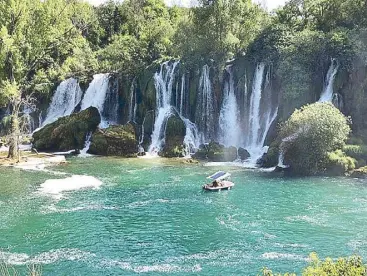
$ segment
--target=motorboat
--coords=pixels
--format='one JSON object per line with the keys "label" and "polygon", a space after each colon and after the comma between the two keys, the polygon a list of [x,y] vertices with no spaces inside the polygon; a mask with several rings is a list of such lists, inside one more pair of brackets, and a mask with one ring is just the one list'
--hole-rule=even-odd
{"label": "motorboat", "polygon": [[219,171],[212,175],[207,177],[207,179],[213,180],[211,184],[207,184],[203,186],[203,189],[207,191],[213,191],[229,190],[233,188],[235,184],[233,182],[229,181],[229,177],[232,176],[228,173],[223,171]]}

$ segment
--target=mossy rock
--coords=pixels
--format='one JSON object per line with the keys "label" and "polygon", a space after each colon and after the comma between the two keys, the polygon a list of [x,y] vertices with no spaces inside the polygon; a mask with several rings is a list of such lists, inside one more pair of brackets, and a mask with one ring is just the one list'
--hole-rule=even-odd
{"label": "mossy rock", "polygon": [[360,168],[353,171],[350,175],[351,177],[358,178],[367,178],[367,166]]}
{"label": "mossy rock", "polygon": [[238,151],[238,157],[243,161],[249,158],[250,158],[250,154],[247,150],[243,148],[239,148]]}
{"label": "mossy rock", "polygon": [[72,115],[63,117],[39,130],[33,134],[33,147],[39,151],[60,151],[79,150],[84,148],[86,138],[88,134],[95,131],[100,123],[101,119],[98,109],[94,107],[89,107],[88,109]]}
{"label": "mossy rock", "polygon": [[232,162],[236,160],[237,158],[237,150],[235,147],[231,147],[227,148],[220,144],[216,142],[212,142],[210,143],[205,145],[201,145],[199,149],[192,157],[198,160],[204,160],[216,162]]}
{"label": "mossy rock", "polygon": [[136,133],[134,125],[129,123],[123,126],[111,126],[106,129],[99,129],[92,135],[91,140],[91,144],[88,153],[105,156],[114,156],[133,157],[137,155],[138,143],[136,137]]}
{"label": "mossy rock", "polygon": [[186,128],[184,123],[180,117],[176,115],[169,117],[168,119],[166,127],[166,137],[165,144],[160,154],[163,157],[183,157],[184,153],[184,138],[186,134]]}

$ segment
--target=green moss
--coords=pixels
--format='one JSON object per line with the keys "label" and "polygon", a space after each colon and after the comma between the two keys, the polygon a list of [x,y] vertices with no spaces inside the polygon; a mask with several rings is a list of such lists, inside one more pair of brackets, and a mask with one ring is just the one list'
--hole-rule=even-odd
{"label": "green moss", "polygon": [[133,125],[129,123],[123,126],[111,126],[106,129],[99,129],[92,135],[90,148],[88,152],[92,154],[107,156],[117,156],[132,157],[136,156],[137,152],[138,143],[137,142],[135,129]]}
{"label": "green moss", "polygon": [[346,145],[343,150],[347,155],[352,157],[358,160],[367,160],[367,146],[365,145]]}
{"label": "green moss", "polygon": [[101,120],[101,118],[98,109],[94,107],[90,107],[90,108],[75,114],[58,119],[57,121],[46,126],[33,134],[33,147],[39,151],[60,151],[79,150],[84,147],[86,137],[88,133],[95,131]]}

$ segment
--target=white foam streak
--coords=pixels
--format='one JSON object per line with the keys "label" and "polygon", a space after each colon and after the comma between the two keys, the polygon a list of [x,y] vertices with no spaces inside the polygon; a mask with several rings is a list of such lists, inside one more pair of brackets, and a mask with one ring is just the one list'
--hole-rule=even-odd
{"label": "white foam streak", "polygon": [[50,179],[46,181],[40,185],[39,192],[44,195],[49,195],[56,199],[61,199],[64,192],[73,191],[88,188],[98,189],[102,185],[101,181],[91,176],[75,175],[67,178],[61,179]]}

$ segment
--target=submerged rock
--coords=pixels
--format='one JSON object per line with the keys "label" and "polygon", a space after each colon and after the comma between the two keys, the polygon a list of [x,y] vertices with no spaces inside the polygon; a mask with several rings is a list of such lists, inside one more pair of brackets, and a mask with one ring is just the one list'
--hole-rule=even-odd
{"label": "submerged rock", "polygon": [[39,151],[60,151],[79,150],[84,147],[86,136],[87,138],[88,133],[95,131],[100,123],[101,117],[97,108],[93,107],[90,107],[78,113],[63,117],[52,123],[47,125],[33,134],[33,147]]}
{"label": "submerged rock", "polygon": [[99,155],[108,156],[116,156],[133,157],[137,155],[138,149],[138,143],[136,137],[136,132],[134,126],[130,123],[125,125],[111,126],[106,129],[99,129],[92,135],[90,147],[88,153]]}
{"label": "submerged rock", "polygon": [[166,137],[165,144],[160,154],[163,157],[183,157],[184,153],[184,138],[186,133],[186,129],[185,125],[183,121],[179,116],[175,115],[168,118],[166,129]]}
{"label": "submerged rock", "polygon": [[232,162],[236,160],[237,158],[237,149],[234,147],[229,147],[227,148],[220,144],[216,142],[211,142],[211,143],[203,145],[201,145],[199,149],[192,157],[198,160],[205,160],[215,162]]}

